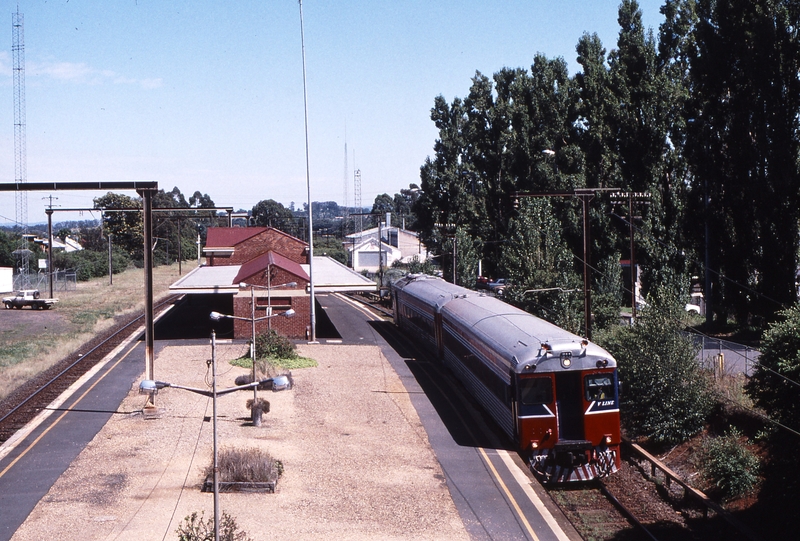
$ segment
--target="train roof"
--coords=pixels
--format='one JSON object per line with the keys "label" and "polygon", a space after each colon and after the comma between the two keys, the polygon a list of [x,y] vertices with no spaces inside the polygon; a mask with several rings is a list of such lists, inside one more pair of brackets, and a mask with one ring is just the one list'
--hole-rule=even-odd
{"label": "train roof", "polygon": [[510,362],[516,372],[540,371],[557,371],[595,368],[599,366],[616,366],[616,362],[609,352],[579,336],[491,296],[466,289],[435,277],[420,275],[412,275],[402,280],[396,287],[435,306],[452,324],[456,324],[480,336],[481,340]]}

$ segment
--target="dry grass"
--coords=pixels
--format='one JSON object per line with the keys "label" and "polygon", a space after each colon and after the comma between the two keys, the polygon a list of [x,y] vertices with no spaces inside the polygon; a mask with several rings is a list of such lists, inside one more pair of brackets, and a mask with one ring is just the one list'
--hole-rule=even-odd
{"label": "dry grass", "polygon": [[[259,448],[252,447],[247,449],[233,448],[224,448],[220,450],[218,457],[219,479],[224,482],[273,482],[278,480],[283,470],[283,464],[271,457],[269,453]],[[210,477],[213,473],[213,464],[206,468],[206,476]]]}
{"label": "dry grass", "polygon": [[[21,384],[54,365],[58,361],[73,352],[99,332],[111,326],[115,316],[144,309],[144,270],[132,268],[113,277],[113,284],[105,277],[77,283],[77,291],[59,292],[59,303],[51,311],[8,311],[0,321],[0,401]],[[153,272],[153,285],[154,297],[158,299],[168,294],[168,287],[179,278],[177,264],[156,267]],[[197,266],[192,262],[183,262],[183,274]]]}

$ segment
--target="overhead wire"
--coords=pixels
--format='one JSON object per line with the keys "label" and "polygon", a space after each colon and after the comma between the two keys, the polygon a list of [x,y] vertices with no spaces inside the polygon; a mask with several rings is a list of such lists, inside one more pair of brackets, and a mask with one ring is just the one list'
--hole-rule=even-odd
{"label": "overhead wire", "polygon": [[[796,435],[800,436],[800,432],[777,421],[765,414],[737,403],[725,397],[720,397],[724,400],[729,402],[735,406],[751,413],[776,426],[784,429]],[[788,382],[795,386],[800,387],[800,383],[754,360],[755,365],[762,369],[779,376]],[[741,285],[719,273],[716,273],[722,278],[777,304],[783,308],[785,305],[746,286]],[[641,234],[645,234],[642,229],[626,220],[622,217],[614,213],[610,213],[614,216],[618,218],[627,224],[631,225]],[[588,263],[587,265],[592,271],[602,276],[607,276],[604,272]],[[665,243],[656,238],[651,235],[647,235],[655,242],[665,247],[669,247]],[[714,339],[692,328],[691,332],[705,338]],[[623,287],[624,291],[631,294],[632,303],[636,301],[633,296],[633,291]],[[575,259],[582,264],[585,263],[583,259],[576,255],[572,254]],[[665,315],[676,321],[669,314]],[[677,322],[683,324],[682,320]],[[648,307],[652,309],[655,307]]]}
{"label": "overhead wire", "polygon": [[[708,269],[717,275],[721,278],[770,301],[775,303],[784,308],[787,306],[747,286],[741,284],[712,269]],[[618,218],[626,224],[632,227],[642,235],[647,235],[650,239],[664,247],[669,247],[666,243],[646,233],[634,223],[612,212],[611,215]],[[753,358],[753,363],[761,368],[782,378],[794,385],[800,388],[800,383],[764,365]],[[686,331],[708,339],[717,340],[695,329],[690,329]],[[705,269],[705,265],[693,258],[688,258],[694,263]],[[604,275],[600,270],[590,266],[594,272]],[[627,292],[633,294],[626,288],[622,288]]]}

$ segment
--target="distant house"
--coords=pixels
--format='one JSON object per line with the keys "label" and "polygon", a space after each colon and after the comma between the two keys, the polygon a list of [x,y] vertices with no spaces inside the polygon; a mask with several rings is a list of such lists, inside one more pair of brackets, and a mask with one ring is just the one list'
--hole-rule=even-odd
{"label": "distant house", "polygon": [[[277,317],[256,322],[256,332],[263,332],[271,328],[290,338],[303,339],[310,335],[310,272],[308,244],[279,230],[268,227],[208,228],[206,244],[202,251],[207,261],[170,286],[170,291],[192,295],[231,295],[231,314],[241,319],[234,319],[233,330],[234,338],[249,338],[252,330],[253,299],[256,319],[271,314],[277,316],[291,309],[296,312],[293,318]],[[376,284],[325,256],[314,256],[313,263],[315,292],[320,294],[344,291],[376,291]]]}
{"label": "distant house", "polygon": [[[357,271],[378,272],[380,257],[382,256],[383,265],[388,269],[396,260],[406,264],[416,258],[421,261],[425,261],[430,257],[426,248],[420,241],[417,233],[398,227],[382,225],[362,232],[348,235],[344,244],[350,255],[353,270]],[[381,240],[380,245],[378,240],[379,236]]]}
{"label": "distant house", "polygon": [[[68,236],[62,241],[57,237],[53,237],[53,251],[64,251],[68,253],[83,250],[82,245],[76,240]],[[33,239],[35,243],[41,245],[46,248],[48,245],[48,239],[44,238],[37,238]]]}

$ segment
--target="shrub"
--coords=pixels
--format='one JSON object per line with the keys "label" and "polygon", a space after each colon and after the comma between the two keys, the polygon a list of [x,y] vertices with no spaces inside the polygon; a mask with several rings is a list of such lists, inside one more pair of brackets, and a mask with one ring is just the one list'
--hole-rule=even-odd
{"label": "shrub", "polygon": [[[184,521],[180,524],[176,532],[180,541],[214,541],[214,522],[212,517],[203,522],[203,513],[199,515],[195,512],[189,516],[185,517]],[[234,518],[223,512],[220,522],[220,541],[252,541],[246,532],[238,531],[239,528]]]}
{"label": "shrub", "polygon": [[275,330],[271,330],[266,333],[261,333],[256,336],[255,347],[255,351],[256,359],[265,357],[282,358],[292,358],[296,356],[296,346],[285,336],[278,334]]}
{"label": "shrub", "polygon": [[[107,276],[108,270],[108,255],[106,251],[101,252],[89,250],[81,250],[74,252],[55,252],[53,258],[53,264],[54,268],[66,269],[75,269],[77,281],[87,281],[92,278]],[[116,249],[112,249],[112,269],[114,274],[122,273],[129,266],[130,260],[126,254]]]}
{"label": "shrub", "polygon": [[723,497],[730,498],[745,494],[753,488],[758,481],[758,473],[760,466],[760,460],[741,441],[741,433],[735,429],[731,429],[726,435],[707,439],[703,444],[701,464],[704,477],[720,491]]}
{"label": "shrub", "polygon": [[680,334],[681,324],[678,315],[672,310],[654,304],[643,311],[640,317],[632,327],[615,329],[614,333],[597,340],[617,358],[621,385],[620,400],[620,413],[623,424],[632,437],[645,437],[658,444],[672,444],[684,441],[702,430],[713,405],[708,378],[697,362],[695,347],[689,339]]}
{"label": "shrub", "polygon": [[[248,448],[246,449],[222,449],[218,455],[219,479],[226,482],[263,482],[276,481],[283,472],[283,466],[281,462],[274,459],[265,451],[257,448]],[[213,475],[213,464],[206,469],[206,476]]]}

